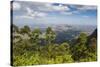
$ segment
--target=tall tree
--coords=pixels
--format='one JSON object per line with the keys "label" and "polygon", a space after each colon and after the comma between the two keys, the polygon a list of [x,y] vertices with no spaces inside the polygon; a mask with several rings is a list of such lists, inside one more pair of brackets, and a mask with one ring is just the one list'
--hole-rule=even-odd
{"label": "tall tree", "polygon": [[25,34],[25,33],[29,34],[31,30],[29,26],[23,26],[25,27],[21,28],[20,33]]}
{"label": "tall tree", "polygon": [[52,27],[48,27],[46,30],[46,40],[48,44],[50,44],[55,40],[56,36],[55,32],[50,28]]}
{"label": "tall tree", "polygon": [[18,26],[17,26],[13,24],[12,26],[13,28],[12,27],[13,31],[14,32],[19,32],[19,30]]}
{"label": "tall tree", "polygon": [[37,28],[33,30],[31,37],[31,42],[36,44],[40,43],[40,38],[41,34],[40,36],[41,32],[40,29]]}
{"label": "tall tree", "polygon": [[87,35],[84,33],[80,33],[80,34],[76,42],[73,47],[72,51],[73,57],[75,61],[79,61],[84,58],[86,58],[87,54],[87,45],[86,47],[87,39]]}

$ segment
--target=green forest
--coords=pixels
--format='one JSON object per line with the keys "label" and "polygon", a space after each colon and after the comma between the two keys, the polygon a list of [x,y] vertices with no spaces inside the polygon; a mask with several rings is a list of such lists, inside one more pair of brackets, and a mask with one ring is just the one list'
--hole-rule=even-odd
{"label": "green forest", "polygon": [[54,64],[69,63],[86,62],[98,61],[97,60],[97,29],[95,29],[93,33],[90,35],[85,34],[87,33],[81,32],[78,37],[71,41],[71,43],[67,42],[69,41],[64,41],[64,42],[60,44],[55,42],[56,35],[55,31],[53,31],[51,27],[48,27],[45,31],[43,35],[43,32],[38,28],[37,28],[33,30],[31,30],[29,26],[25,26],[21,28],[17,27],[19,26],[13,25],[12,26],[12,62],[11,62],[13,66],[19,66],[28,65],[32,65],[49,64]]}

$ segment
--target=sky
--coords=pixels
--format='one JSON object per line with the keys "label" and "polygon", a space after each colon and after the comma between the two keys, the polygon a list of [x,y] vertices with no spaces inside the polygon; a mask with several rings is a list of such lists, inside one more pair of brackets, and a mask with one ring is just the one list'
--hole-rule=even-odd
{"label": "sky", "polygon": [[62,24],[77,25],[97,25],[97,7],[92,5],[91,6],[89,5],[78,5],[70,4],[54,3],[39,2],[23,1],[13,1],[11,9],[13,12],[13,23],[18,25],[29,24],[29,25],[32,24]]}

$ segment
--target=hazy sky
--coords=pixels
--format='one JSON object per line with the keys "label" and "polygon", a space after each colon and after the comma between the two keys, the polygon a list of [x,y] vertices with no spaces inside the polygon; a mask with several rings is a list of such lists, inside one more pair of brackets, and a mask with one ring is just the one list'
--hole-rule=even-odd
{"label": "hazy sky", "polygon": [[48,3],[34,2],[28,1],[30,2],[20,1],[14,1],[12,5],[14,6],[12,7],[13,13],[13,23],[16,24],[32,24],[37,23],[41,24],[39,23],[46,24],[71,24],[86,25],[97,25],[97,7],[95,6],[79,5],[66,4],[56,3]]}

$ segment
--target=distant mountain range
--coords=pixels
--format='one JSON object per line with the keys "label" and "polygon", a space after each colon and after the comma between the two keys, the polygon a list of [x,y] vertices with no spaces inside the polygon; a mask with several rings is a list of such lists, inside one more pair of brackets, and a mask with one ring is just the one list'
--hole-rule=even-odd
{"label": "distant mountain range", "polygon": [[[92,33],[96,28],[96,26],[90,25],[75,25],[61,24],[31,24],[33,25],[28,25],[31,29],[32,30],[36,29],[34,28],[38,28],[44,33],[46,29],[46,28],[51,27],[56,33],[57,34],[56,41],[57,42],[61,43],[62,42],[66,41],[70,41],[74,38],[78,36],[81,32],[85,32],[87,35],[91,35]],[[23,26],[19,26],[19,27],[23,27],[24,25]]]}
{"label": "distant mountain range", "polygon": [[[36,28],[40,28],[42,31],[46,31],[44,30],[48,27],[51,27],[54,31],[58,31],[58,32],[70,30],[75,30],[88,33],[89,34],[90,34],[96,29],[96,25],[92,26],[94,25],[75,25],[61,24],[43,24],[35,23],[33,24],[28,24],[30,25],[26,24],[27,25],[32,29],[32,30]],[[26,25],[24,24],[22,25],[21,23],[21,25],[15,24],[16,25],[20,27],[22,27]]]}

